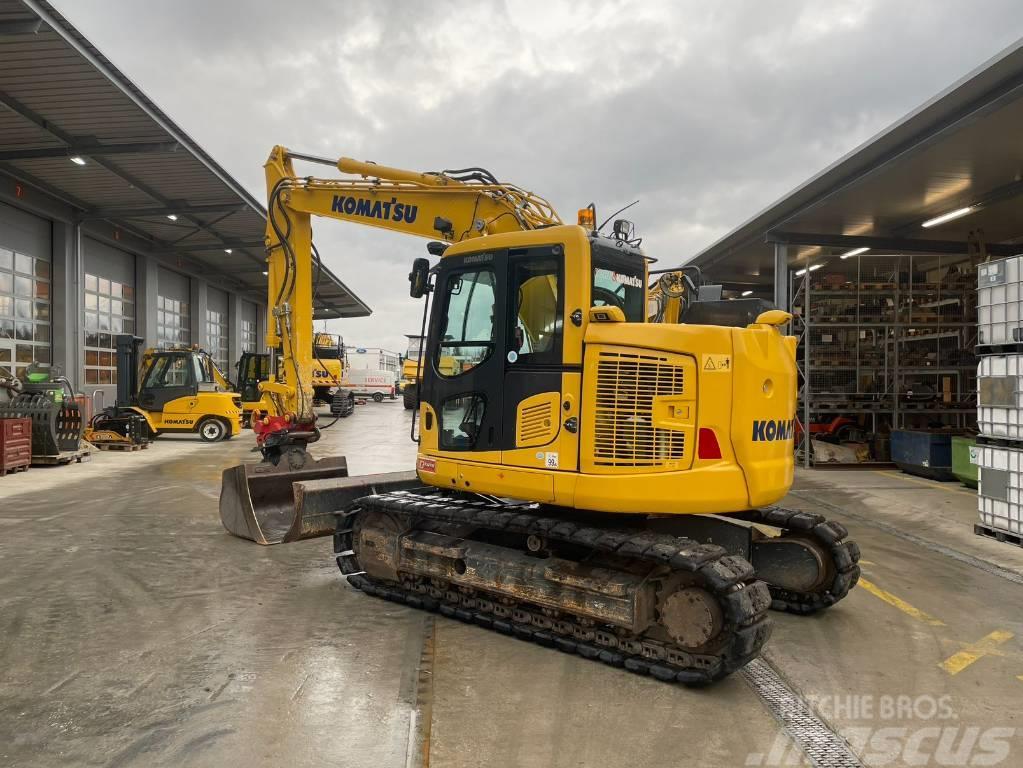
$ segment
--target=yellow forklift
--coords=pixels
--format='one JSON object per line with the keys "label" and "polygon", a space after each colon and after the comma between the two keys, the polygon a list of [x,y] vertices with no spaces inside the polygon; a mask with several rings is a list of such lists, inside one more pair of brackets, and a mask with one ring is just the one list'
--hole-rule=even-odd
{"label": "yellow forklift", "polygon": [[117,373],[117,404],[97,414],[91,426],[94,430],[117,431],[132,430],[132,438],[139,431],[131,425],[139,423],[131,417],[138,416],[145,420],[145,438],[152,439],[163,433],[196,433],[205,442],[216,442],[233,437],[241,431],[241,396],[235,393],[207,353],[196,348],[147,349],[139,355],[143,339],[122,333],[116,337]]}

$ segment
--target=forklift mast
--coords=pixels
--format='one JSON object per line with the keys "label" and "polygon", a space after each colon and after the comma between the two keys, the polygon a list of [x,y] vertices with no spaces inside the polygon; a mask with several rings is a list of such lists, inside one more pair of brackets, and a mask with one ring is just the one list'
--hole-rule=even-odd
{"label": "forklift mast", "polygon": [[116,360],[117,380],[116,407],[130,407],[135,405],[135,399],[138,388],[138,371],[139,351],[144,339],[128,334],[121,334],[116,336]]}

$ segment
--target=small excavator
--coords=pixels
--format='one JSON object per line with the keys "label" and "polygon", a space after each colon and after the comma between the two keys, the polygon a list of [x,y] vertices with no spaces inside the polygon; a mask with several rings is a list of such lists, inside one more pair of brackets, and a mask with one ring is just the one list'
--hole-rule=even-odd
{"label": "small excavator", "polygon": [[[373,596],[440,614],[666,681],[698,685],[718,680],[756,658],[770,635],[769,608],[808,615],[842,600],[859,578],[859,549],[841,525],[818,514],[776,507],[794,481],[793,428],[796,400],[795,338],[781,332],[791,315],[771,307],[735,309],[703,292],[686,268],[671,269],[650,288],[652,258],[643,253],[630,222],[618,219],[607,237],[592,205],[579,211],[578,224],[565,224],[546,200],[477,168],[423,174],[344,158],[337,161],[275,147],[267,163],[269,296],[268,347],[280,350],[283,381],[272,375],[259,387],[283,406],[278,415],[253,415],[253,429],[264,461],[224,471],[220,515],[228,532],[266,544],[332,535],[336,562],[349,585]],[[348,477],[344,457],[312,458],[308,449],[320,436],[313,411],[311,217],[316,215],[425,237],[430,258],[415,258],[409,277],[411,298],[424,300],[418,396],[415,471]],[[293,160],[331,165],[346,176],[326,179],[295,174]]]}
{"label": "small excavator", "polygon": [[[343,340],[340,336],[318,331],[313,338],[313,358],[315,362],[312,372],[314,401],[322,403],[333,404],[335,396],[341,391],[345,370],[345,349]],[[243,352],[237,364],[237,385],[234,390],[240,394],[243,413],[243,423],[249,424],[252,411],[257,410],[264,414],[271,413],[277,415],[277,403],[267,394],[261,392],[259,385],[270,378],[271,365],[276,365],[276,356],[272,357],[269,353]]]}

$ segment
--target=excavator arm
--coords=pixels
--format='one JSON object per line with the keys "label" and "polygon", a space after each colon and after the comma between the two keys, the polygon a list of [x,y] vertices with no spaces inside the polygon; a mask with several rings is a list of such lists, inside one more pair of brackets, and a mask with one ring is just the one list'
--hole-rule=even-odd
{"label": "excavator arm", "polygon": [[[313,441],[318,437],[313,409],[313,376],[314,271],[318,258],[312,242],[312,216],[319,216],[449,242],[507,232],[529,230],[562,223],[549,201],[513,185],[499,183],[489,172],[478,168],[432,173],[420,173],[344,158],[336,161],[292,152],[277,145],[265,165],[268,205],[266,240],[268,268],[268,311],[267,347],[281,349],[281,380],[272,378],[259,386],[276,404],[279,416],[267,416],[252,422],[265,456],[276,463],[285,449]],[[297,176],[292,162],[296,160],[331,165],[350,178],[327,179]]]}

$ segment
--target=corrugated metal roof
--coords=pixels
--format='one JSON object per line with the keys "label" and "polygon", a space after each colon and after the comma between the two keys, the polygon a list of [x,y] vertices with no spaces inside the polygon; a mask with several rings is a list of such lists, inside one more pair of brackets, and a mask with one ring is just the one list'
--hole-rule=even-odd
{"label": "corrugated metal roof", "polygon": [[[0,36],[0,171],[57,196],[81,211],[84,217],[104,220],[152,243],[153,250],[173,264],[198,269],[222,285],[264,302],[266,297],[263,246],[266,209],[241,186],[48,3],[37,0],[0,0],[0,31],[18,32]],[[333,274],[324,267],[317,296],[317,318],[366,316],[371,310]],[[77,153],[87,161],[79,167],[68,160]],[[43,22],[33,31],[20,23]],[[178,221],[167,220],[166,213],[175,213]]]}
{"label": "corrugated metal roof", "polygon": [[[981,230],[987,243],[1017,243],[1023,241],[1023,222],[1018,215],[1019,197],[1023,190],[1023,144],[1018,137],[1023,119],[1023,40],[1002,52],[698,254],[692,262],[708,270],[715,280],[738,286],[770,283],[773,272],[773,247],[764,242],[766,233],[779,231],[820,234],[932,239],[965,242],[971,232]],[[981,203],[971,215],[925,230],[921,222],[946,212]],[[793,246],[790,250],[790,265],[840,250]]]}

